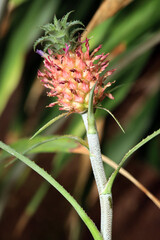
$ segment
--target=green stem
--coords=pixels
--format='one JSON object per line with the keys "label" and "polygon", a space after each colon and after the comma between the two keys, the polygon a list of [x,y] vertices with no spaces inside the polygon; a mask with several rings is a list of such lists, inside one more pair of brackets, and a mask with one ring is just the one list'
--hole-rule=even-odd
{"label": "green stem", "polygon": [[[103,194],[105,187],[107,183],[107,179],[106,178],[102,160],[100,146],[99,139],[94,119],[93,124],[92,126],[88,128],[88,122],[87,113],[85,113],[81,115],[83,120],[86,128],[88,141],[90,154],[90,158],[93,171],[93,172],[97,186],[100,200],[101,216],[101,232],[104,240],[111,240],[112,230],[112,197],[111,193]],[[91,123],[90,121],[89,124]]]}

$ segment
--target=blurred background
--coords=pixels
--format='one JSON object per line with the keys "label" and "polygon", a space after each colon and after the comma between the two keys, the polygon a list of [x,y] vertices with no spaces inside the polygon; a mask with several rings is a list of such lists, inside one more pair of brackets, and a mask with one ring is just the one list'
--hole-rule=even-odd
{"label": "blurred background", "polygon": [[[107,2],[107,8],[101,8],[98,21],[93,24],[93,29],[86,34],[90,37],[90,46],[91,50],[103,43],[102,52],[110,52],[110,64],[108,69],[116,68],[118,70],[109,78],[116,81],[112,90],[115,100],[104,99],[102,106],[113,112],[124,128],[126,133],[122,133],[112,118],[104,112],[97,110],[96,114],[99,133],[101,141],[102,153],[118,163],[127,151],[146,136],[159,128],[159,111],[160,103],[159,98],[160,76],[160,0],[125,1],[112,0]],[[69,11],[75,10],[70,16],[70,20],[79,19],[87,26],[101,4],[100,0],[79,0],[75,1],[69,0],[0,0],[0,7],[0,140],[23,152],[24,146],[32,135],[42,126],[60,113],[57,106],[50,108],[45,108],[51,99],[46,97],[46,92],[37,78],[37,70],[42,67],[42,59],[33,50],[33,44],[36,39],[43,34],[39,26],[52,21],[54,13],[59,19]],[[0,240],[22,239],[26,240],[33,239],[37,240],[64,239],[76,240],[85,239],[92,239],[90,233],[66,200],[54,189],[47,184],[42,178],[18,161],[6,167],[4,166],[11,160],[2,153],[0,165]],[[29,155],[30,159],[34,159],[38,164],[52,174],[77,200],[99,227],[99,202],[88,157],[71,153],[71,143],[67,143],[53,142],[51,146],[46,146]],[[160,232],[159,228],[160,220],[159,209],[144,194],[125,178],[119,175],[114,183],[113,194],[114,217],[113,222],[113,240],[152,239],[159,240]],[[160,198],[160,141],[160,137],[156,137],[139,150],[125,165],[126,170],[132,174],[158,198]],[[85,130],[80,115],[73,114],[67,118],[60,120],[43,132],[44,137],[59,134],[73,134],[81,137],[85,137]],[[112,173],[112,168],[105,164],[107,177]]]}

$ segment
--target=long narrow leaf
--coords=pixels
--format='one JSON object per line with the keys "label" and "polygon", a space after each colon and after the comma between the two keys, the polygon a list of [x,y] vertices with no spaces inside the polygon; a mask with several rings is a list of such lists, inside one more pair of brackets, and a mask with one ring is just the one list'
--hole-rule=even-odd
{"label": "long narrow leaf", "polygon": [[37,164],[21,154],[17,152],[12,148],[0,141],[0,147],[4,150],[6,151],[20,160],[35,171],[60,192],[68,201],[75,209],[88,228],[90,231],[92,235],[95,240],[102,240],[102,236],[93,222],[88,216],[85,212],[72,196],[59,184],[56,180],[43,169],[37,165]]}
{"label": "long narrow leaf", "polygon": [[89,98],[88,113],[88,133],[95,133],[96,129],[95,128],[95,120],[94,113],[93,102],[94,92],[97,82],[96,82],[92,88],[90,92]]}
{"label": "long narrow leaf", "polygon": [[[120,168],[119,173],[120,173],[130,181],[140,190],[152,201],[153,201],[154,204],[159,208],[160,208],[160,200],[153,195],[150,191],[135,178],[127,171],[123,168],[121,166],[121,170]],[[119,168],[118,167],[118,164],[113,161],[107,157],[103,155],[102,156],[103,161],[107,163],[110,166],[115,169]]]}
{"label": "long narrow leaf", "polygon": [[88,149],[88,143],[86,141],[79,137],[71,135],[65,135],[61,136],[57,136],[50,139],[45,140],[40,142],[36,144],[35,144],[25,151],[23,154],[27,154],[26,153],[31,151],[33,152],[34,152],[36,151],[32,151],[32,150],[42,145],[43,144],[53,141],[61,139],[70,139],[74,140],[78,142],[82,145]]}
{"label": "long narrow leaf", "polygon": [[[44,146],[41,146],[50,142],[51,142],[62,139],[65,139],[74,140],[82,145],[88,149],[88,143],[86,141],[79,137],[71,135],[64,135],[62,136],[58,136],[44,140],[34,144],[30,147],[25,150],[22,154],[24,155],[28,153],[34,153],[47,152],[45,151],[50,152],[49,150],[50,150],[48,147]],[[15,159],[12,160],[4,166],[6,167],[10,166],[12,164],[17,160]],[[52,150],[51,148],[51,152],[53,152],[55,151],[55,148],[53,148]],[[68,153],[70,151],[72,147],[71,148],[72,144],[70,147],[70,149],[68,149]],[[58,150],[61,150],[62,152],[62,147]]]}
{"label": "long narrow leaf", "polygon": [[122,159],[118,167],[112,174],[108,181],[108,182],[104,191],[104,193],[110,193],[112,188],[113,183],[119,171],[124,163],[132,154],[146,143],[152,139],[153,138],[160,134],[160,129],[156,131],[155,132],[148,136],[140,142],[126,153],[124,157]]}
{"label": "long narrow leaf", "polygon": [[30,139],[31,141],[34,137],[35,139],[35,135],[36,136],[43,131],[52,124],[61,118],[69,114],[67,113],[63,113],[59,115],[51,120],[37,131]]}
{"label": "long narrow leaf", "polygon": [[26,51],[32,46],[33,42],[36,38],[39,33],[39,29],[38,26],[42,25],[46,22],[48,22],[53,13],[57,8],[60,2],[61,1],[53,1],[35,0],[31,2],[30,7],[26,11],[26,13],[18,25],[14,27],[11,31],[13,33],[9,38],[3,61],[0,67],[1,74],[0,85],[1,83],[0,92],[0,115],[5,107],[11,95],[16,88],[20,80],[20,77],[24,68]]}
{"label": "long narrow leaf", "polygon": [[124,134],[125,132],[123,128],[119,122],[116,118],[108,109],[100,107],[95,107],[98,109],[100,109],[108,112],[116,122],[120,128],[123,132]]}

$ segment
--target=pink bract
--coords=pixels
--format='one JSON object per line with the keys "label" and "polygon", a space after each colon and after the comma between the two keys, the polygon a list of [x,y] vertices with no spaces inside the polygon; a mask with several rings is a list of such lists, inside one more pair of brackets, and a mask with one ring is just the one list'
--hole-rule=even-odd
{"label": "pink bract", "polygon": [[62,50],[64,50],[64,54],[60,54],[54,53],[49,48],[48,53],[44,53],[40,50],[36,50],[44,59],[44,68],[43,72],[38,71],[38,77],[40,77],[43,84],[46,88],[50,89],[47,95],[51,97],[57,97],[57,101],[49,105],[50,108],[56,104],[60,105],[60,110],[65,110],[65,111],[81,113],[86,111],[88,109],[89,99],[89,95],[92,88],[97,81],[97,85],[94,91],[93,105],[95,106],[103,100],[107,95],[110,99],[114,99],[111,93],[105,93],[105,89],[113,84],[109,82],[104,86],[104,82],[108,76],[112,74],[115,70],[106,71],[102,77],[101,73],[105,70],[109,63],[107,59],[108,54],[104,55],[103,53],[99,55],[94,55],[101,49],[101,45],[97,48],[89,55],[89,42],[87,38],[85,42],[86,49],[85,53],[82,50],[82,44],[79,45],[74,52],[69,50],[69,45],[66,44],[66,48]]}

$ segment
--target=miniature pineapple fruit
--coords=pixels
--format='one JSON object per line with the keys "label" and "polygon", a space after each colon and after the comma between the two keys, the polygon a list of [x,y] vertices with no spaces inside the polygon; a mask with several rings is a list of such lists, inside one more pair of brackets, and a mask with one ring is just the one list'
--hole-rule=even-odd
{"label": "miniature pineapple fruit", "polygon": [[[101,45],[90,54],[89,51],[89,41],[87,38],[83,43],[80,36],[75,36],[79,30],[83,30],[82,26],[71,30],[76,25],[84,25],[79,21],[75,21],[67,22],[70,12],[60,20],[54,17],[54,24],[47,24],[42,28],[46,34],[35,42],[35,47],[40,43],[46,43],[44,50],[37,50],[36,52],[44,58],[44,72],[38,71],[38,77],[40,77],[44,86],[50,90],[47,95],[51,97],[57,97],[57,100],[49,105],[50,108],[56,104],[60,105],[60,110],[64,110],[71,113],[73,112],[82,113],[88,110],[89,96],[91,90],[95,83],[97,83],[94,92],[93,105],[94,107],[99,103],[107,96],[111,99],[114,99],[111,93],[105,93],[105,89],[111,85],[110,81],[104,86],[104,82],[108,76],[112,74],[114,70],[106,71],[103,76],[103,72],[110,62],[106,59],[109,54],[94,55],[101,49]],[[85,42],[85,52],[82,46]]]}

